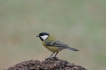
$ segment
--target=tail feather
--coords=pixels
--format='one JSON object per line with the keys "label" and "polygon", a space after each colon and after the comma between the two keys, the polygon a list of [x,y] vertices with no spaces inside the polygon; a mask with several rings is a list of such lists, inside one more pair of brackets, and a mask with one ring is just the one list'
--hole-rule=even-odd
{"label": "tail feather", "polygon": [[79,50],[74,48],[68,47],[67,48],[67,49],[75,51],[79,51]]}

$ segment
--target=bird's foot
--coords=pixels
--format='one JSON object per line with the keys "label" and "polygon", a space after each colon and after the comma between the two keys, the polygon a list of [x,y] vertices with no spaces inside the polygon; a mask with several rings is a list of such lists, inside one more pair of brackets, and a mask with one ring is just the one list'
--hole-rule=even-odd
{"label": "bird's foot", "polygon": [[59,60],[59,58],[57,57],[52,57],[52,59]]}
{"label": "bird's foot", "polygon": [[59,60],[59,58],[57,57],[48,57],[50,58],[46,58],[46,60],[50,59]]}

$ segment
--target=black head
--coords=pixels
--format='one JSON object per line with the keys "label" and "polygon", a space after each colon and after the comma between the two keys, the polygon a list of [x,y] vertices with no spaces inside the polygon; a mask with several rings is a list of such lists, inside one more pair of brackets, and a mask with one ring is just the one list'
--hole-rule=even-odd
{"label": "black head", "polygon": [[42,41],[48,38],[49,36],[49,34],[45,32],[40,32],[42,33],[38,33],[40,34],[36,37],[39,37]]}

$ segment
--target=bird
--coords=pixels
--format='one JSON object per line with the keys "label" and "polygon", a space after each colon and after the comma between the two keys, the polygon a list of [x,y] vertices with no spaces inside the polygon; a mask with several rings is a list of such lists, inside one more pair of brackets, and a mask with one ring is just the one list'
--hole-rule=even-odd
{"label": "bird", "polygon": [[[64,50],[64,49],[68,49],[73,51],[79,51],[78,49],[73,48],[69,46],[63,42],[59,40],[57,40],[56,38],[51,35],[49,33],[46,32],[41,32],[41,33],[39,33],[39,35],[35,37],[39,37],[41,40],[44,47],[46,47],[47,49],[50,50],[51,52],[54,52],[50,56],[49,58],[51,58],[53,54],[55,54],[54,57],[56,57],[56,55],[62,50]],[[56,54],[55,54],[56,53]]]}

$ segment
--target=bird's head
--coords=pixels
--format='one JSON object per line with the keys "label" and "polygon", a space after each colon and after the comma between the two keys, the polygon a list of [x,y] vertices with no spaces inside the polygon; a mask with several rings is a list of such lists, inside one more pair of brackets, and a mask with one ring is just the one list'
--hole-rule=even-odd
{"label": "bird's head", "polygon": [[46,40],[49,36],[50,35],[46,32],[41,32],[41,34],[40,32],[38,36],[35,37],[39,37],[42,41]]}

